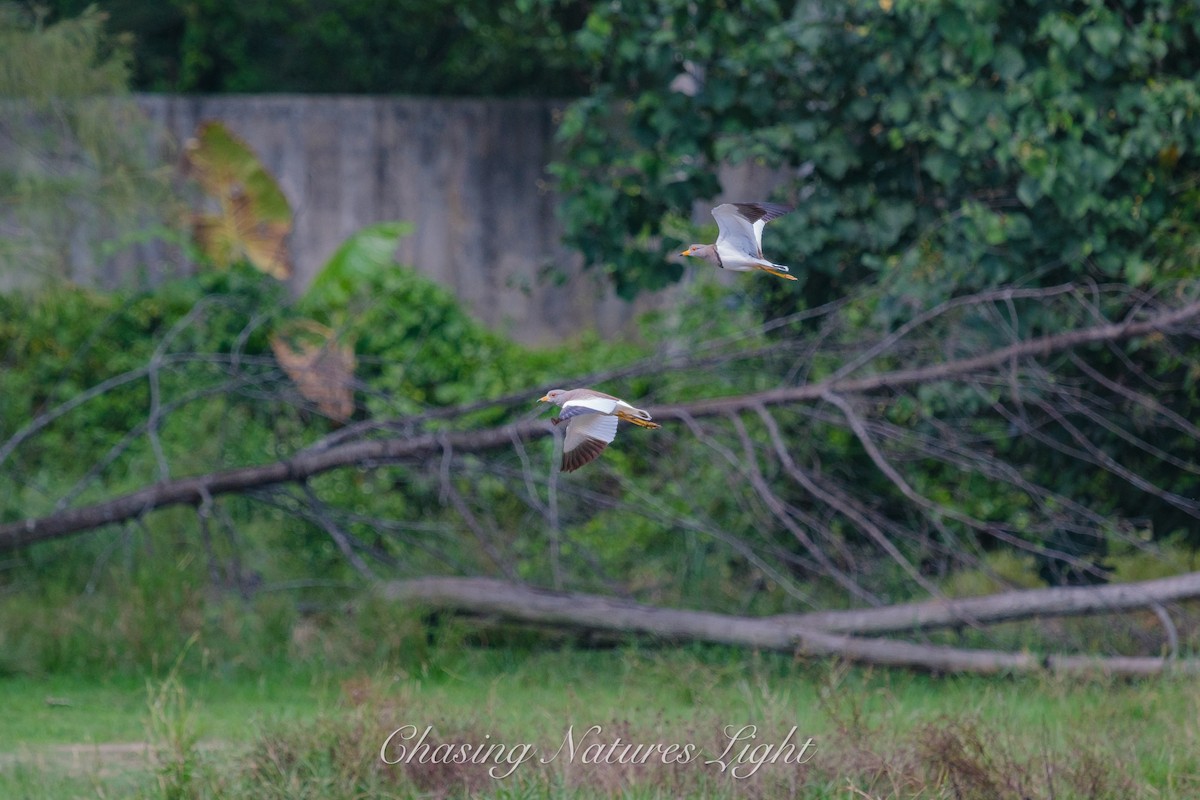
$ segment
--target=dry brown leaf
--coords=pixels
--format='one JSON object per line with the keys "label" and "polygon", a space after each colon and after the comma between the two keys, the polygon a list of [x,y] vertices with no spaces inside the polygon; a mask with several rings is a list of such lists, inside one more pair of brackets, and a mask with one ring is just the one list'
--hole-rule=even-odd
{"label": "dry brown leaf", "polygon": [[198,244],[215,265],[224,268],[244,258],[261,271],[281,280],[292,276],[292,264],[285,240],[292,228],[292,214],[286,198],[274,178],[261,163],[248,145],[218,122],[210,121],[200,125],[195,136],[186,143],[185,151],[190,173],[219,204],[218,213],[197,213],[193,215],[193,229]]}
{"label": "dry brown leaf", "polygon": [[314,403],[323,414],[340,423],[348,421],[354,411],[353,382],[356,360],[352,346],[337,342],[334,331],[311,320],[295,320],[271,336],[270,343],[277,360],[305,398]]}

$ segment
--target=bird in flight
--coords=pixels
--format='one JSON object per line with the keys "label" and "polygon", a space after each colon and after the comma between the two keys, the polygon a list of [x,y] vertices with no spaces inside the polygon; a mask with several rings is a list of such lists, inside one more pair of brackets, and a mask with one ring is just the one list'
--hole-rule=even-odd
{"label": "bird in flight", "polygon": [[693,244],[679,255],[703,258],[720,268],[737,272],[760,270],[788,280],[798,280],[789,273],[789,267],[771,262],[763,257],[761,241],[762,233],[766,223],[792,211],[793,207],[785,205],[768,203],[726,203],[713,208],[712,213],[718,224],[719,234],[715,244]]}
{"label": "bird in flight", "polygon": [[641,427],[654,429],[661,428],[659,424],[652,422],[648,413],[610,395],[587,388],[569,390],[553,389],[537,401],[558,404],[562,409],[559,415],[550,420],[555,424],[567,422],[561,468],[563,472],[571,472],[597,458],[616,435],[618,419]]}

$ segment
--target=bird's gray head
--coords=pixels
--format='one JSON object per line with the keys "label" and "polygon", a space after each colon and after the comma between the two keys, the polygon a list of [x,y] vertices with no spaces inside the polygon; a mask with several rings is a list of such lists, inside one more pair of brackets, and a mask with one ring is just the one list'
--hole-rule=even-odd
{"label": "bird's gray head", "polygon": [[544,402],[559,403],[565,399],[563,396],[568,393],[566,390],[554,389],[549,391],[536,402]]}
{"label": "bird's gray head", "polygon": [[712,259],[715,249],[714,245],[708,244],[691,244],[688,248],[680,253],[681,256],[688,256],[700,258]]}

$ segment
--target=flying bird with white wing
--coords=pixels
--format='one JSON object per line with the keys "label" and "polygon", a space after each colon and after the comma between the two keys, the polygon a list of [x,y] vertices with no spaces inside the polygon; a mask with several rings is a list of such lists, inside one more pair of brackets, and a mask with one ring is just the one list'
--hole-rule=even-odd
{"label": "flying bird with white wing", "polygon": [[763,229],[767,223],[794,210],[792,206],[768,203],[726,203],[713,208],[712,213],[718,224],[719,234],[715,244],[693,244],[679,255],[705,259],[722,269],[740,272],[759,270],[789,280],[798,280],[789,273],[789,267],[774,263],[764,258],[761,244]]}
{"label": "flying bird with white wing", "polygon": [[561,406],[562,412],[551,420],[555,425],[566,422],[561,470],[571,472],[597,458],[615,437],[619,419],[644,428],[656,429],[662,427],[652,421],[648,413],[610,395],[586,388],[568,390],[553,389],[537,400]]}

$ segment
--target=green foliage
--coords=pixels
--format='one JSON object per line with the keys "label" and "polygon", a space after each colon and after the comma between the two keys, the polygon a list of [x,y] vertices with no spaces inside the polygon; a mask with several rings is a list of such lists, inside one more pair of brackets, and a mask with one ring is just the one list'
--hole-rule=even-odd
{"label": "green foliage", "polygon": [[[173,477],[271,461],[298,450],[329,429],[299,406],[297,391],[271,355],[270,335],[289,323],[316,317],[356,347],[360,366],[355,377],[360,415],[382,420],[517,393],[522,411],[569,370],[609,367],[641,351],[636,347],[586,339],[554,350],[532,351],[491,333],[466,315],[448,292],[393,261],[396,242],[409,229],[401,223],[371,226],[344,243],[298,305],[289,306],[282,286],[245,265],[165,283],[153,291],[107,293],[64,285],[0,296],[0,368],[8,403],[0,404],[0,519],[7,521],[51,512],[57,502],[79,503],[112,496],[164,478],[164,466]],[[278,581],[299,575],[349,578],[347,564],[326,531],[286,504],[280,508],[228,497],[220,502],[249,540],[216,549],[194,557],[229,565],[239,558],[253,565],[224,577],[237,586],[256,572]],[[310,485],[334,508],[437,527],[450,517],[439,481],[418,469],[371,472],[337,471],[315,478]],[[110,558],[103,546],[73,547],[41,547],[20,558],[22,576],[73,586],[92,582],[85,564]],[[497,525],[516,531],[525,526],[528,509],[503,482],[485,479],[463,489],[490,497]],[[446,566],[419,544],[390,543],[385,554],[418,569],[433,571]],[[195,514],[179,509],[162,517],[179,536],[194,542],[198,532]],[[477,544],[450,536],[448,557],[486,568]],[[478,425],[503,421],[510,412],[504,403],[486,410]],[[355,524],[350,528],[368,542],[377,535],[369,527]],[[529,562],[545,566],[536,544],[528,549]],[[147,654],[130,646],[130,657],[145,660]],[[162,597],[152,606],[174,613]]]}
{"label": "green foliage", "polygon": [[505,380],[513,345],[490,333],[464,313],[449,291],[419,276],[414,272],[389,265],[368,275],[342,303],[333,298],[321,303],[323,316],[338,316],[346,319],[345,334],[355,341],[360,363],[359,377],[376,390],[366,401],[372,415],[410,414],[430,406],[444,406],[497,396],[512,384]]}
{"label": "green foliage", "polygon": [[[378,223],[355,233],[338,249],[299,302],[298,309],[353,341],[360,365],[358,376],[369,388],[365,401],[369,415],[379,417],[412,413],[432,407],[467,404],[521,390],[533,392],[556,366],[557,352],[529,351],[483,327],[466,313],[448,290],[393,262],[398,240],[412,231],[409,223]],[[563,348],[572,352],[572,371],[582,371],[607,362],[630,347],[607,347],[587,341]]]}
{"label": "green foliage", "polygon": [[800,271],[805,300],[813,305],[848,293],[861,281],[883,274],[894,288],[888,317],[905,316],[904,306],[1020,279],[1051,283],[1078,276],[1153,285],[1196,275],[1197,205],[1189,193],[1200,173],[1200,14],[1192,2],[1124,3],[1080,2],[1068,10],[1053,1],[993,5],[969,0],[881,3],[781,3],[763,0],[735,8],[711,3],[636,1],[595,6],[574,40],[593,65],[594,91],[569,109],[560,131],[566,149],[556,168],[567,197],[562,213],[570,241],[593,263],[605,266],[624,295],[655,287],[669,274],[661,264],[678,242],[671,221],[689,214],[692,202],[717,193],[717,165],[750,161],[776,170],[786,181],[776,194],[797,202],[797,212],[772,224],[773,250]]}
{"label": "green foliage", "polygon": [[1012,551],[1005,550],[990,554],[979,568],[959,571],[947,580],[943,588],[948,597],[962,597],[983,596],[1015,588],[1038,588],[1044,585],[1037,574],[1032,559],[1018,554]]}
{"label": "green foliage", "polygon": [[[142,90],[182,92],[320,92],[574,96],[582,91],[582,64],[565,31],[574,29],[587,11],[579,2],[534,3],[529,0],[463,0],[450,4],[436,0],[403,0],[382,5],[364,0],[335,0],[323,3],[299,0],[254,5],[228,0],[163,3],[150,0],[112,0],[103,5],[111,15],[109,30],[134,35],[134,85]],[[53,0],[47,4],[59,16],[78,14],[89,0]]]}
{"label": "green foliage", "polygon": [[[637,0],[595,6],[574,39],[592,65],[593,91],[568,109],[559,132],[565,149],[557,165],[567,239],[626,296],[662,286],[680,274],[668,261],[682,242],[706,240],[685,225],[695,202],[718,194],[721,165],[750,164],[777,178],[774,196],[798,208],[771,225],[769,251],[793,267],[801,283],[747,282],[768,318],[850,296],[847,321],[874,330],[891,328],[952,297],[1007,284],[1045,286],[1084,280],[1173,293],[1200,276],[1200,88],[1200,10],[1191,2],[1105,2],[988,4],[967,0],[725,4]],[[903,427],[936,438],[938,420],[971,416],[1002,452],[1050,487],[1114,516],[1151,518],[1156,537],[1190,526],[1188,515],[1104,470],[1088,469],[1071,456],[1072,437],[1060,429],[1050,437],[1062,450],[1001,433],[984,416],[1001,399],[966,385],[924,385],[903,411]],[[909,476],[922,494],[983,519],[1025,518],[1021,497],[986,481],[966,482],[932,463]],[[1085,324],[1088,316],[1038,302],[1010,306],[1011,332],[987,318],[938,330],[942,340],[985,346],[1009,337]],[[1115,460],[1181,497],[1195,495],[1194,473],[1165,467],[1108,428],[1122,423],[1121,411],[1107,424],[1069,413],[1067,422]],[[1125,356],[1161,387],[1169,406],[1187,419],[1196,416],[1192,382],[1172,355],[1131,349]],[[852,436],[835,429],[824,457],[849,465],[852,475],[877,475]],[[1103,351],[1084,356],[1103,375],[1120,374],[1119,359]],[[1169,433],[1172,453],[1192,459],[1196,443]],[[841,364],[818,359],[806,373],[811,381]],[[1127,293],[1102,309],[1117,317],[1127,311]],[[1057,421],[1034,411],[1035,424],[1055,429]],[[877,361],[874,369],[900,365],[902,357]],[[878,494],[894,497],[894,488],[880,481]]]}
{"label": "green foliage", "polygon": [[[393,668],[420,672],[431,664],[430,645],[438,639],[425,629],[418,609],[402,608],[356,591],[342,565],[303,563],[319,550],[306,541],[303,525],[243,504],[232,504],[228,510],[238,527],[235,541],[218,532],[209,547],[201,547],[193,513],[165,512],[146,530],[103,532],[86,539],[38,546],[7,562],[0,608],[0,677],[105,674],[130,676],[211,675],[235,679],[285,667],[300,674]],[[226,574],[227,565],[239,563],[242,575]],[[296,575],[321,576],[291,584]],[[262,591],[231,591],[254,586]]]}
{"label": "green foliage", "polygon": [[29,284],[45,278],[98,277],[97,266],[132,244],[158,238],[175,238],[169,176],[159,160],[156,135],[127,92],[129,42],[105,35],[103,15],[91,8],[79,17],[48,25],[31,17],[13,3],[0,3],[0,134],[0,254],[0,285]]}
{"label": "green foliage", "polygon": [[405,222],[385,222],[369,225],[355,232],[337,249],[311,283],[300,303],[300,308],[310,312],[330,308],[346,309],[362,291],[361,286],[373,280],[381,272],[392,268],[396,250],[401,239],[412,233],[413,224]]}
{"label": "green foliage", "polygon": [[[529,653],[511,648],[467,649],[449,674],[378,671],[330,674],[316,686],[305,676],[276,671],[232,681],[213,676],[151,684],[148,710],[145,688],[116,679],[112,683],[19,681],[4,684],[10,712],[0,719],[0,736],[7,742],[27,742],[21,730],[36,731],[35,741],[6,757],[0,788],[6,797],[112,796],[163,800],[185,786],[160,780],[166,767],[187,775],[187,797],[228,799],[317,798],[324,800],[416,800],[434,797],[482,800],[665,800],[687,797],[733,800],[761,790],[762,796],[833,800],[859,794],[880,798],[1087,798],[1091,800],[1182,800],[1191,796],[1190,780],[1200,765],[1190,742],[1196,715],[1195,683],[1185,678],[1135,682],[934,677],[824,665],[806,666],[787,654],[754,654],[720,647],[633,647]],[[534,756],[506,779],[492,779],[480,764],[384,764],[379,757],[383,738],[401,724],[432,725],[432,743],[531,743]],[[702,756],[682,769],[565,758],[550,759],[571,725],[600,725],[603,741],[693,743]],[[803,768],[768,760],[752,779],[735,781],[705,760],[719,756],[730,719],[757,725],[757,743],[779,742],[794,724],[802,738],[814,737],[815,755]],[[118,757],[147,721],[153,759]],[[72,706],[46,708],[47,691],[72,700]],[[52,747],[88,742],[87,754]],[[114,722],[108,728],[89,724],[100,713]],[[183,736],[193,724],[201,740]]]}
{"label": "green foliage", "polygon": [[[79,477],[94,464],[104,462],[111,447],[119,447],[147,418],[150,399],[147,367],[156,356],[160,360],[159,387],[167,409],[190,405],[201,420],[218,408],[213,422],[269,418],[270,411],[224,389],[229,363],[246,356],[251,375],[263,368],[254,358],[268,352],[265,325],[270,310],[281,307],[284,288],[246,268],[169,282],[154,291],[105,293],[65,284],[0,296],[0,358],[6,402],[0,405],[0,443],[44,417],[35,434],[13,451],[13,461],[0,471],[0,483],[12,491],[0,492],[0,518],[10,519],[39,507],[36,475],[59,482]],[[162,433],[169,445],[177,437],[177,452],[183,457],[212,457],[215,464],[244,461],[261,443],[253,426],[240,438],[219,437],[203,440],[211,450],[195,447],[187,420],[166,413]],[[144,434],[136,436],[114,474],[134,484],[145,479],[151,457]],[[108,382],[112,387],[89,402],[78,403],[80,395]],[[70,464],[61,463],[62,453],[72,453]]]}
{"label": "green foliage", "polygon": [[0,73],[0,97],[26,99],[41,111],[52,108],[58,99],[77,98],[125,92],[128,78],[130,55],[128,37],[109,39],[102,28],[105,18],[93,5],[76,18],[48,26],[15,3],[7,2],[0,6],[0,50],[4,55],[4,68]]}

